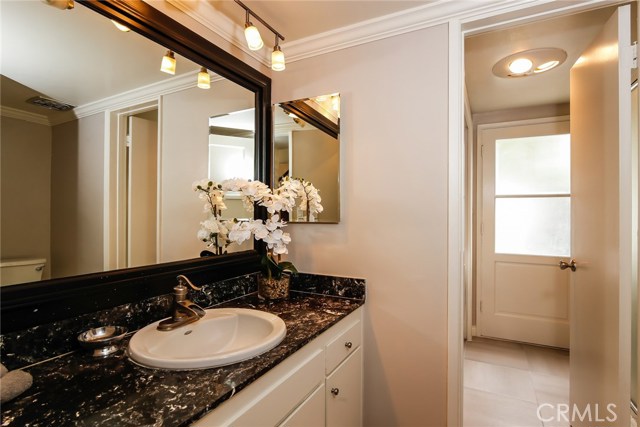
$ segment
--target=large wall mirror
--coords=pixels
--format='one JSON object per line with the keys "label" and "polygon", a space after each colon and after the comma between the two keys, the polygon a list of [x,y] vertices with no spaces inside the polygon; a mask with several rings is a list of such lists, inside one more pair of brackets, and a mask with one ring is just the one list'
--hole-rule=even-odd
{"label": "large wall mirror", "polygon": [[[321,223],[338,223],[340,219],[340,94],[334,93],[279,103],[274,106],[273,173],[272,181],[275,187],[285,177],[299,178],[310,182],[318,189],[323,209],[311,222]],[[298,209],[289,216],[289,222],[310,222],[304,210]]]}
{"label": "large wall mirror", "polygon": [[[84,275],[89,283],[96,273],[140,267],[194,260],[206,246],[195,237],[204,217],[202,202],[192,189],[192,183],[219,172],[210,163],[227,164],[211,157],[211,147],[228,143],[211,139],[215,118],[236,117],[249,127],[242,140],[245,148],[239,171],[225,170],[229,177],[245,175],[268,182],[269,151],[267,142],[271,140],[270,79],[141,1],[77,1],[74,10],[60,10],[39,1],[2,1],[1,8],[2,45],[1,226],[0,258],[7,259],[43,259],[42,280],[36,288],[64,284],[71,276]],[[161,60],[171,50],[176,61],[175,75],[160,71]],[[205,71],[210,76],[210,89],[197,87],[199,71]],[[243,247],[235,259],[247,259],[246,252],[256,253],[251,247]],[[2,286],[3,298],[8,288],[27,290],[29,285]],[[118,30],[111,19],[130,27],[128,33]]]}

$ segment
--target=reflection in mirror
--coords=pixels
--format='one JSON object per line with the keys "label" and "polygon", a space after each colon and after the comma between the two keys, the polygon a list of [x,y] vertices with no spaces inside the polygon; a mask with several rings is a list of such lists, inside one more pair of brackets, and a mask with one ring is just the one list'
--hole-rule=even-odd
{"label": "reflection in mirror", "polygon": [[[216,183],[221,183],[226,180],[236,178],[251,180],[256,179],[254,171],[255,145],[255,109],[247,109],[211,117],[209,121],[209,170],[208,179]],[[239,192],[227,192],[224,197],[226,209],[221,212],[221,219],[229,219],[248,220],[253,217],[253,212],[249,212],[244,206]],[[250,239],[240,244],[232,244],[225,249],[231,252],[251,249],[254,245]]]}
{"label": "reflection in mirror", "polygon": [[[273,179],[274,185],[286,176],[304,179],[312,183],[319,191],[324,209],[314,221],[322,223],[338,223],[340,219],[340,189],[339,182],[340,160],[340,94],[331,94],[279,103],[274,106]],[[306,222],[305,212],[299,208],[289,218],[289,222]]]}
{"label": "reflection in mirror", "polygon": [[[177,69],[173,76],[160,71],[160,62],[167,49],[133,32],[120,32],[109,20],[79,4],[73,10],[61,11],[36,1],[2,1],[1,135],[0,256],[2,262],[19,259],[36,260],[37,275],[9,281],[17,283],[195,258],[204,247],[196,235],[203,217],[201,203],[190,186],[210,173],[208,146],[210,119],[238,111],[255,114],[255,93],[212,73],[210,89],[196,88],[199,66],[176,53]],[[240,174],[252,174],[254,162],[251,168],[242,164]],[[24,102],[36,96],[45,97],[36,105]],[[8,275],[2,272],[0,283],[4,285]]]}
{"label": "reflection in mirror", "polygon": [[209,173],[208,178],[216,182],[221,182],[227,179],[239,178],[254,180],[255,112],[254,108],[219,115],[210,118],[209,123]]}

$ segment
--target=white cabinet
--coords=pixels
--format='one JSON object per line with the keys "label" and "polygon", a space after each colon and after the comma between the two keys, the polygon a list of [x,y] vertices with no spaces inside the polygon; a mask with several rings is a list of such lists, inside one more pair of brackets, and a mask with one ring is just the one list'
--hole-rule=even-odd
{"label": "white cabinet", "polygon": [[362,425],[362,329],[361,325],[362,307],[353,312],[248,386],[197,421],[192,425],[198,427],[242,426],[251,427],[324,427],[358,427]]}
{"label": "white cabinet", "polygon": [[303,402],[279,427],[325,427],[326,423],[325,412],[325,385],[323,382],[313,393],[310,397]]}
{"label": "white cabinet", "polygon": [[357,348],[326,380],[326,425],[333,427],[357,427],[362,425],[362,348]]}

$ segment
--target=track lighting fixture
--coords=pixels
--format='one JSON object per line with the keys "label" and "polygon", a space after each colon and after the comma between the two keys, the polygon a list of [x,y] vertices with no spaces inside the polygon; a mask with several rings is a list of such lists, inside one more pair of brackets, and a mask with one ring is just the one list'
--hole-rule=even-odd
{"label": "track lighting fixture", "polygon": [[161,64],[161,71],[162,71],[169,74],[174,75],[176,70],[176,62],[174,54],[174,52],[170,50],[168,50],[166,54],[163,56]]}
{"label": "track lighting fixture", "polygon": [[250,22],[250,16],[252,16],[270,30],[275,36],[275,42],[272,54],[272,69],[276,71],[281,71],[285,69],[285,60],[284,55],[279,44],[280,40],[284,41],[286,39],[265,21],[257,15],[243,3],[239,0],[234,1],[246,11],[245,24],[245,36],[249,49],[253,51],[257,51],[263,47],[264,43],[257,28]]}
{"label": "track lighting fixture", "polygon": [[206,68],[201,66],[201,70],[198,74],[197,83],[198,88],[205,89],[209,89],[210,87],[210,76]]}

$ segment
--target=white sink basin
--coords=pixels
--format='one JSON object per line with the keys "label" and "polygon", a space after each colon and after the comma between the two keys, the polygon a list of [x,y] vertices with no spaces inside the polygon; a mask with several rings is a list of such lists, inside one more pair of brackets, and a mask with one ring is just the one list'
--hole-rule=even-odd
{"label": "white sink basin", "polygon": [[231,364],[257,356],[277,346],[286,336],[286,327],[284,321],[277,316],[263,311],[237,308],[206,309],[206,315],[197,321],[170,331],[160,331],[156,329],[159,322],[148,325],[134,334],[129,343],[129,356],[137,363],[151,367],[169,369],[190,369],[216,367]]}

